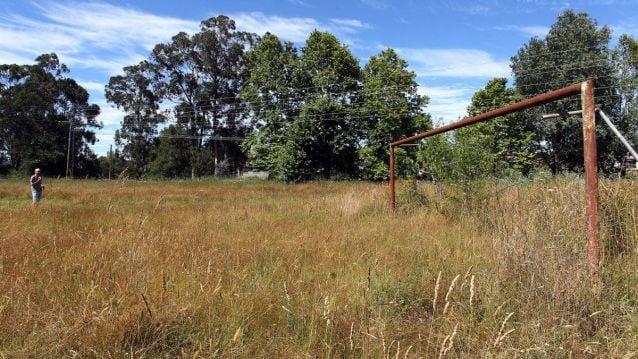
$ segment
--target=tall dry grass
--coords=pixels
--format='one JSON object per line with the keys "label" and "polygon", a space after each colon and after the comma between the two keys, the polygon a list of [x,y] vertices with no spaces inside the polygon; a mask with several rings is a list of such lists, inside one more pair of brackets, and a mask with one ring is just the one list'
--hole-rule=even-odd
{"label": "tall dry grass", "polygon": [[37,209],[30,208],[28,187],[16,182],[0,181],[0,357],[307,357],[385,358],[450,357],[628,357],[638,355],[636,229],[636,185],[630,182],[603,182],[601,200],[604,243],[601,297],[591,293],[586,265],[581,186],[577,180],[562,179],[530,184],[487,184],[461,196],[453,187],[437,188],[426,185],[399,193],[400,211],[392,217],[387,212],[387,187],[378,184],[325,182],[296,185],[223,181],[203,182],[109,182],[48,180],[46,197]]}

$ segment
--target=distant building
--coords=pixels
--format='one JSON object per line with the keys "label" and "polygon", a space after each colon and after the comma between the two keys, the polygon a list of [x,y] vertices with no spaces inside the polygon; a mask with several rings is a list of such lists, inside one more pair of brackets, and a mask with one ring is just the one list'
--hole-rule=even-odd
{"label": "distant building", "polygon": [[256,169],[253,168],[249,166],[247,166],[239,168],[239,177],[244,178],[254,178],[267,179],[270,174],[268,171],[264,171]]}

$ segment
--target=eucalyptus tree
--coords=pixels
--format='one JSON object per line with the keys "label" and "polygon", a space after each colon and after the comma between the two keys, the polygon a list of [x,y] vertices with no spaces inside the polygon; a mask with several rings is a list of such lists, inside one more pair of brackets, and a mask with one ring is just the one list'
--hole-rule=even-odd
{"label": "eucalyptus tree", "polygon": [[201,164],[201,159],[206,156],[203,151],[214,151],[215,167],[222,159],[230,162],[232,166],[238,166],[243,160],[238,144],[217,147],[217,138],[224,136],[244,137],[248,131],[245,121],[245,112],[238,95],[246,76],[244,52],[257,39],[255,34],[236,30],[235,22],[226,16],[221,15],[202,22],[199,32],[191,36],[183,32],[175,35],[169,43],[159,44],[154,47],[148,62],[153,73],[153,85],[164,97],[177,105],[174,114],[177,125],[184,129],[191,138],[190,153],[191,176],[211,172],[212,168],[205,169]]}
{"label": "eucalyptus tree", "polygon": [[24,65],[8,64],[0,65],[0,149],[9,168],[24,173],[30,173],[36,165],[49,175],[66,175],[68,163],[70,175],[95,176],[99,170],[97,158],[88,145],[95,143],[96,137],[92,129],[102,127],[96,118],[100,111],[97,105],[89,103],[89,93],[73,79],[65,76],[70,70],[60,62],[55,53],[39,55],[33,65]]}
{"label": "eucalyptus tree", "polygon": [[161,93],[156,92],[152,85],[152,77],[149,71],[149,65],[145,61],[139,64],[123,68],[125,74],[112,77],[106,87],[105,94],[107,101],[126,112],[121,124],[121,128],[115,132],[115,143],[122,148],[122,157],[127,163],[131,175],[139,177],[147,173],[151,146],[156,135],[158,124],[164,121],[165,117],[159,109]]}

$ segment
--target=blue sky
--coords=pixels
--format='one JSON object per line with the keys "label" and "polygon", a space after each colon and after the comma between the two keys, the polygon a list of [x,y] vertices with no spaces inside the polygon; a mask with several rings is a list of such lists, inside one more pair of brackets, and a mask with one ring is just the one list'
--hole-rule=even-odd
{"label": "blue sky", "polygon": [[233,0],[225,1],[203,0],[160,1],[154,0],[128,1],[105,0],[96,1],[38,1],[0,0],[0,63],[30,63],[41,53],[55,52],[71,70],[70,75],[91,93],[91,102],[101,106],[100,120],[106,125],[98,133],[99,142],[93,148],[99,154],[106,154],[123,115],[104,100],[103,88],[110,77],[120,73],[122,67],[134,64],[145,58],[155,44],[168,41],[179,31],[196,33],[200,21],[223,13],[236,20],[239,29],[262,34],[269,31],[296,43],[300,48],[312,29],[334,32],[364,64],[369,57],[388,47],[396,49],[416,73],[421,93],[431,97],[427,110],[439,122],[450,122],[464,116],[472,94],[493,77],[510,77],[509,58],[533,36],[544,36],[559,14],[566,9],[588,12],[600,25],[607,25],[613,30],[614,40],[623,32],[638,38],[638,0],[602,0],[578,1],[522,0],[427,1],[409,0],[279,0]]}

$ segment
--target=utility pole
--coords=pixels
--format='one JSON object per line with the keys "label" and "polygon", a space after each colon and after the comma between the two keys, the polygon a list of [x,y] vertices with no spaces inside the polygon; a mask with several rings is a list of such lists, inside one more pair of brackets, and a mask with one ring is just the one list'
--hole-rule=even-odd
{"label": "utility pole", "polygon": [[108,178],[110,182],[111,178],[112,160],[113,154],[112,149],[112,145],[111,143],[110,147],[108,159],[109,161],[109,165]]}
{"label": "utility pole", "polygon": [[74,177],[75,157],[75,134],[76,130],[77,129],[73,128],[71,136],[71,147],[70,166],[69,170],[70,172],[70,178],[73,179]]}
{"label": "utility pole", "polygon": [[68,118],[68,114],[67,112],[67,116],[69,124],[68,142],[67,151],[67,155],[66,168],[65,177],[68,178],[70,174],[70,165],[71,149],[71,145],[73,129],[73,122],[71,118]]}
{"label": "utility pole", "polygon": [[[68,117],[69,127],[68,141],[67,150],[67,159],[66,174],[66,178],[73,178],[74,160],[74,133],[78,131],[82,131],[84,127],[81,120],[79,122],[79,126],[74,128],[75,109],[73,109],[70,117]],[[69,114],[67,111],[67,117]]]}

